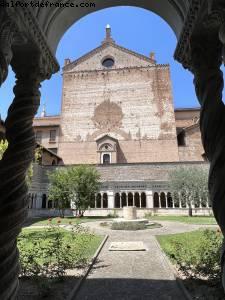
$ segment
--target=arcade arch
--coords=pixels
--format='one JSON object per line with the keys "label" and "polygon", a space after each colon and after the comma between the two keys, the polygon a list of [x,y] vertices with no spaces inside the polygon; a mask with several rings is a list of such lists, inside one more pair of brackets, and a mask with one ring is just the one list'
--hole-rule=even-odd
{"label": "arcade arch", "polygon": [[[6,134],[9,144],[7,151],[0,163],[0,170],[1,220],[4,230],[1,235],[0,248],[5,249],[4,253],[0,254],[0,299],[16,299],[18,285],[16,275],[19,269],[19,265],[16,247],[16,238],[24,222],[27,208],[25,175],[31,161],[34,147],[34,141],[32,127],[33,118],[37,110],[40,98],[39,87],[42,81],[49,78],[57,71],[59,67],[54,56],[59,40],[67,29],[75,22],[87,14],[97,10],[115,5],[115,1],[111,0],[107,1],[96,0],[97,7],[84,9],[78,8],[75,13],[71,8],[60,9],[49,7],[45,9],[36,8],[31,13],[30,9],[19,9],[12,12],[12,9],[1,8],[0,15],[0,86],[5,80],[8,73],[8,65],[11,64],[17,78],[16,85],[14,89],[15,97],[9,110],[6,122]],[[196,92],[202,108],[201,121],[201,132],[206,155],[211,165],[210,181],[210,196],[215,216],[225,236],[225,216],[224,207],[221,200],[225,198],[224,178],[225,174],[225,156],[223,146],[225,142],[224,125],[225,114],[222,100],[223,78],[220,68],[225,51],[225,6],[224,1],[217,1],[163,0],[153,1],[121,0],[120,5],[134,5],[148,9],[156,13],[166,20],[176,34],[178,41],[175,58],[192,71],[195,78]],[[224,251],[222,257],[222,269],[225,274],[224,259]],[[13,211],[7,207],[16,207]],[[212,101],[212,94],[216,101]],[[12,170],[16,171],[12,177]],[[8,253],[7,260],[4,254]],[[225,287],[225,275],[223,281]]]}

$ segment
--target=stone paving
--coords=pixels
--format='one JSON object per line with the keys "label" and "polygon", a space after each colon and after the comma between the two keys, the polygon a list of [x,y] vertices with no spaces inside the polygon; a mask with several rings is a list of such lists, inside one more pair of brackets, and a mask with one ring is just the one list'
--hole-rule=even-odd
{"label": "stone paving", "polygon": [[[100,254],[97,262],[81,287],[75,299],[84,300],[145,300],[180,300],[185,299],[174,278],[173,273],[162,253],[154,235],[178,233],[195,230],[207,226],[197,225],[191,225],[182,223],[159,221],[164,227],[139,231],[115,231],[99,226],[99,222],[87,223],[83,226],[87,226],[96,233],[101,234],[108,234],[109,237]],[[119,242],[122,241],[143,241],[149,251],[116,251],[118,252],[108,251],[111,242]]]}

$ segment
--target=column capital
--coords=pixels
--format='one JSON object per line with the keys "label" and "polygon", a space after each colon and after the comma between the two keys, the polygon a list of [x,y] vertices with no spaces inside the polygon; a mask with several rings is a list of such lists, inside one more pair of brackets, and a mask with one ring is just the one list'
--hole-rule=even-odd
{"label": "column capital", "polygon": [[214,41],[219,40],[219,35],[220,29],[225,19],[225,5],[224,1],[218,1],[214,0],[208,1],[207,5],[203,5],[201,0],[193,0],[190,4],[188,13],[186,17],[182,31],[180,35],[179,39],[174,56],[176,60],[182,64],[184,68],[187,68],[192,71],[193,66],[191,50],[191,45],[190,41],[194,38],[199,39],[200,36],[206,38],[210,36]]}

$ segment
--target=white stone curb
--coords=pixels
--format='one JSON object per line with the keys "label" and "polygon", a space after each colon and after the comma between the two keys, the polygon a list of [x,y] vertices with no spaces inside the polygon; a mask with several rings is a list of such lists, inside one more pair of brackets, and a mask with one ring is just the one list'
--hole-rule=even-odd
{"label": "white stone curb", "polygon": [[182,281],[178,276],[176,271],[169,259],[161,247],[156,237],[155,235],[155,237],[156,243],[162,253],[164,259],[166,263],[171,271],[173,275],[175,280],[176,280],[178,286],[184,295],[186,300],[193,300],[192,296],[191,295],[186,288]]}
{"label": "white stone curb", "polygon": [[103,247],[109,236],[107,235],[106,235],[103,240],[102,242],[96,251],[84,275],[80,278],[75,286],[72,290],[69,295],[66,299],[67,300],[74,300],[84,280],[85,280],[93,266],[96,261],[97,258]]}

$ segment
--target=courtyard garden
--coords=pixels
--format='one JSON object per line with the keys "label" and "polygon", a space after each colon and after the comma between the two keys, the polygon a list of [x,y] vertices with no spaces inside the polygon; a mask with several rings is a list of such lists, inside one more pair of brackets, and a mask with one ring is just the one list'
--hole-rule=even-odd
{"label": "courtyard garden", "polygon": [[49,220],[50,220],[52,225],[57,225],[59,220],[61,225],[67,225],[71,224],[73,225],[88,222],[98,221],[110,219],[107,217],[75,217],[71,216],[73,217],[66,217],[62,218],[58,217],[42,218],[35,218],[28,220],[28,223],[33,225],[34,226],[44,226],[49,225]]}
{"label": "courtyard garden", "polygon": [[217,225],[217,223],[214,217],[212,216],[191,216],[193,217],[187,216],[172,216],[174,215],[168,216],[158,216],[156,215],[154,216],[146,214],[146,216],[145,217],[150,219],[152,221],[165,221],[180,222],[189,224],[204,225]]}
{"label": "courtyard garden", "polygon": [[182,281],[187,289],[194,299],[218,299],[216,300],[224,299],[224,293],[221,285],[220,272],[220,253],[222,241],[222,234],[220,230],[204,229],[206,230],[200,230],[178,234],[162,235],[156,237],[162,249],[166,254],[176,269],[178,276]]}
{"label": "courtyard garden", "polygon": [[65,299],[68,295],[69,291],[74,287],[77,281],[84,273],[93,256],[103,239],[103,236],[95,235],[91,233],[86,229],[82,228],[77,223],[76,225],[70,224],[69,230],[62,229],[59,225],[60,223],[56,225],[49,220],[49,224],[48,228],[27,228],[22,231],[18,238],[18,246],[20,253],[20,262],[21,266],[20,277],[20,295],[21,299],[31,299],[28,297],[33,297],[39,299],[45,298],[50,299]]}

